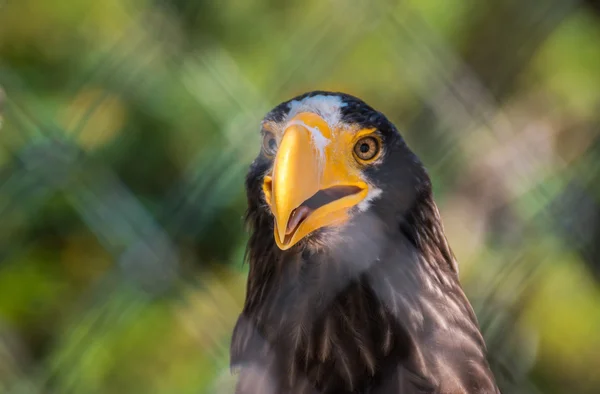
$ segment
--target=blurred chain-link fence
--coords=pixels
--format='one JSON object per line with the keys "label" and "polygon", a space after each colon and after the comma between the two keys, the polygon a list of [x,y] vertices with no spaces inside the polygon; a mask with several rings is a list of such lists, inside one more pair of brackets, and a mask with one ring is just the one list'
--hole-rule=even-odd
{"label": "blurred chain-link fence", "polygon": [[246,237],[243,226],[245,170],[259,149],[259,121],[270,108],[294,95],[314,89],[342,90],[360,97],[390,116],[428,167],[449,238],[461,264],[462,281],[480,319],[494,369],[505,393],[592,393],[600,390],[600,379],[592,366],[600,366],[600,261],[597,256],[600,227],[599,189],[600,27],[595,3],[581,4],[573,0],[471,2],[466,0],[430,1],[221,2],[136,0],[119,2],[9,0],[0,3],[0,102],[3,108],[0,135],[0,391],[9,393],[230,392],[227,343],[243,301],[246,270],[242,263]]}

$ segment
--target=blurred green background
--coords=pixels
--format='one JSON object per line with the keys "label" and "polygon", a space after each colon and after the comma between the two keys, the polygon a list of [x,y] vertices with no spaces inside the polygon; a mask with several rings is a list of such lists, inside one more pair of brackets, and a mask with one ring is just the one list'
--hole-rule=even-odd
{"label": "blurred green background", "polygon": [[490,352],[490,360],[504,393],[599,393],[600,385],[600,8],[595,1],[537,0],[274,1],[114,0],[0,0],[0,393],[231,393],[234,381],[228,370],[229,337],[243,304],[247,266],[242,264],[247,235],[242,218],[245,208],[244,175],[259,147],[259,121],[274,105],[311,89],[339,90],[358,96],[388,115],[429,169],[449,240],[460,262],[462,282],[479,318]]}

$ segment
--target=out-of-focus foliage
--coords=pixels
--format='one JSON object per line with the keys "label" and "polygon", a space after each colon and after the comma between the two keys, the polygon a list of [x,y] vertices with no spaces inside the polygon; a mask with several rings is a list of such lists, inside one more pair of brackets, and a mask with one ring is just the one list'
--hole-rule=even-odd
{"label": "out-of-focus foliage", "polygon": [[600,115],[600,17],[593,1],[515,0],[306,1],[78,0],[0,0],[0,297],[0,393],[231,393],[228,354],[229,337],[244,298],[246,267],[242,265],[246,236],[242,219],[245,207],[243,180],[247,166],[259,149],[259,119],[274,105],[304,91],[319,89],[341,90],[359,96],[391,117],[430,170],[448,236],[460,262],[462,281],[480,319],[494,369],[505,393],[596,393],[600,391]]}

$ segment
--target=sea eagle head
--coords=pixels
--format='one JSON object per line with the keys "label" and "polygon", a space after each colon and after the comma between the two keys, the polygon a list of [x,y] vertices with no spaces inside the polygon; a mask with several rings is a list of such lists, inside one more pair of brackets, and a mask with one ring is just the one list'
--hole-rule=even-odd
{"label": "sea eagle head", "polygon": [[250,214],[271,232],[270,236],[279,249],[314,250],[339,244],[372,233],[399,231],[404,213],[423,195],[431,192],[430,180],[419,160],[409,149],[395,126],[383,115],[358,98],[342,93],[315,91],[296,97],[277,106],[267,114],[262,122],[262,147],[248,174],[247,185]]}

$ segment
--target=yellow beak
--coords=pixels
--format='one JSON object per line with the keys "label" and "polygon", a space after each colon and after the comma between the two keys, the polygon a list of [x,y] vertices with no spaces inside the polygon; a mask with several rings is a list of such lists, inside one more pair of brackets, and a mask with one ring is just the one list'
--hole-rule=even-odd
{"label": "yellow beak", "polygon": [[359,169],[352,157],[352,145],[344,138],[334,135],[326,122],[319,116],[313,113],[300,113],[290,121],[284,133],[275,158],[272,174],[265,177],[263,189],[267,201],[275,217],[274,236],[278,247],[283,250],[288,249],[309,234],[322,227],[337,225],[348,220],[348,210],[364,199],[368,192],[366,183],[361,179]]}

